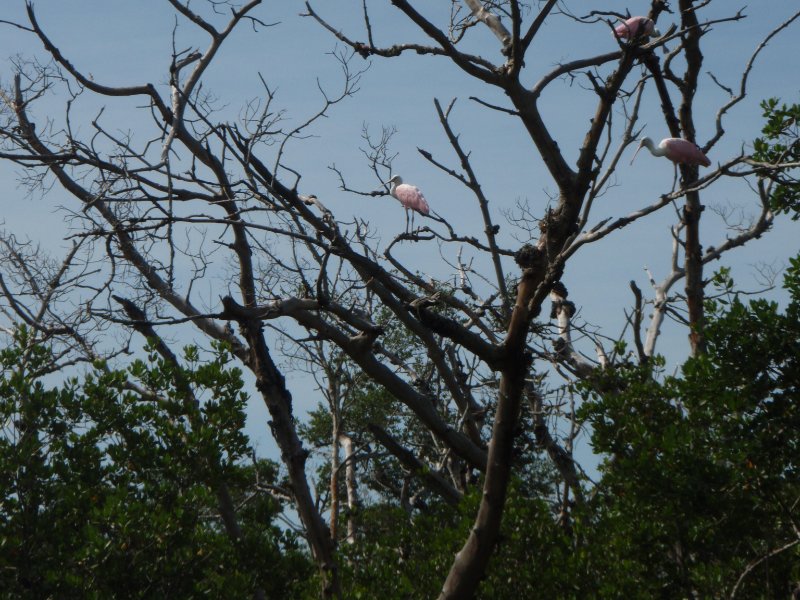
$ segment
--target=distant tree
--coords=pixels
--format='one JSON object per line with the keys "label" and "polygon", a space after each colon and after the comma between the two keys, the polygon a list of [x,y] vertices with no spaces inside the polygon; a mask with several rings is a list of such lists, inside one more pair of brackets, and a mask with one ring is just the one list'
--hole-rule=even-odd
{"label": "distant tree", "polygon": [[[479,598],[539,597],[668,598],[784,598],[800,586],[800,531],[798,527],[800,487],[800,296],[800,259],[792,259],[783,285],[791,297],[784,311],[776,303],[758,299],[745,302],[723,272],[716,279],[725,296],[708,303],[707,352],[689,359],[678,374],[659,381],[652,374],[660,365],[620,364],[597,375],[599,379],[583,388],[588,397],[579,414],[591,427],[593,449],[604,458],[597,482],[585,502],[574,507],[567,520],[558,519],[553,506],[518,485],[512,485],[496,551],[480,589]],[[437,593],[437,581],[466,532],[479,497],[468,495],[455,511],[436,498],[412,515],[386,500],[374,501],[360,513],[360,542],[345,549],[345,593],[348,598],[427,598]]]}
{"label": "distant tree", "polygon": [[[763,114],[766,124],[763,130],[763,136],[755,141],[753,157],[749,162],[775,183],[774,190],[771,197],[771,205],[774,212],[791,214],[793,220],[800,218],[800,182],[797,175],[797,168],[800,158],[800,104],[787,105],[782,103],[776,98],[771,98],[762,102]],[[791,164],[796,168],[773,170],[776,164]]]}
{"label": "distant tree", "polygon": [[[145,361],[136,361],[125,371],[112,370],[99,363],[93,373],[52,386],[41,376],[54,358],[45,345],[31,345],[30,331],[21,327],[12,346],[0,350],[0,419],[4,424],[0,447],[0,508],[0,584],[7,597],[80,597],[151,598],[155,597],[296,598],[312,566],[295,536],[274,524],[282,506],[267,491],[279,483],[277,466],[265,460],[246,466],[249,450],[242,429],[244,420],[241,372],[229,366],[230,356],[223,348],[202,362],[196,349],[187,349],[185,359],[193,366],[180,370],[154,353]],[[192,389],[192,401],[187,403],[186,389]],[[240,508],[236,517],[230,512],[234,505]]]}
{"label": "distant tree", "polygon": [[[373,28],[374,3],[352,2],[351,11],[306,3],[304,16],[353,52],[338,52],[344,78],[338,91],[324,90],[319,111],[288,126],[267,80],[261,98],[245,105],[238,118],[218,113],[203,78],[233,31],[242,25],[266,26],[270,14],[260,3],[168,1],[180,25],[203,37],[201,51],[174,41],[164,69],[145,81],[116,86],[97,80],[43,29],[30,2],[25,23],[7,23],[31,34],[44,48],[48,60],[19,58],[0,91],[0,159],[17,163],[22,181],[33,190],[61,189],[72,203],[67,227],[74,244],[64,257],[50,261],[24,240],[5,234],[0,262],[4,315],[53,350],[49,369],[116,357],[129,349],[131,331],[159,341],[156,352],[177,374],[184,371],[161,331],[171,326],[220,344],[249,372],[268,411],[292,503],[319,573],[323,597],[343,597],[337,543],[325,515],[337,523],[340,465],[370,464],[391,470],[383,488],[401,508],[426,497],[470,508],[471,528],[453,516],[461,549],[437,566],[442,599],[472,598],[497,551],[509,489],[521,495],[519,514],[549,515],[564,531],[593,516],[598,495],[573,457],[573,444],[582,427],[578,412],[582,392],[612,412],[618,399],[658,389],[657,346],[663,322],[670,315],[685,325],[691,354],[701,363],[709,344],[705,267],[726,253],[769,232],[776,211],[794,207],[791,187],[797,166],[791,118],[770,105],[770,131],[750,154],[738,138],[705,171],[679,164],[672,189],[642,190],[642,206],[618,218],[598,218],[594,202],[614,188],[618,163],[642,132],[641,109],[646,98],[658,98],[661,130],[699,145],[707,155],[720,150],[731,110],[747,96],[748,78],[764,45],[798,20],[799,12],[776,25],[738,71],[704,78],[704,53],[725,48],[743,12],[714,0],[651,0],[646,15],[655,22],[676,21],[660,34],[623,39],[612,34],[614,24],[630,15],[599,6],[579,17],[558,0],[430,3],[390,2],[418,34],[412,39],[379,39],[384,29]],[[331,210],[330,190],[310,190],[288,151],[314,142],[314,125],[355,94],[361,77],[354,61],[392,59],[407,53],[441,61],[503,99],[502,106],[477,97],[475,111],[496,110],[514,121],[530,142],[531,160],[544,163],[550,196],[510,213],[481,183],[492,166],[476,164],[455,126],[456,101],[433,103],[452,158],[420,150],[429,163],[461,184],[481,216],[481,239],[435,214],[382,246],[364,219]],[[633,307],[619,333],[581,327],[576,303],[561,280],[571,258],[626,226],[644,227],[648,217],[677,204],[668,273],[647,296],[633,283]],[[281,342],[310,355],[333,392],[304,434],[333,450],[326,485],[331,503],[313,491],[298,416],[276,350]],[[752,219],[732,224],[722,240],[701,238],[702,198],[727,178],[745,179],[751,186]],[[376,181],[367,191],[353,189],[351,174],[339,170],[341,190],[369,197],[385,195],[393,158],[389,128],[377,139],[364,133],[366,162]],[[561,27],[608,33],[608,51],[565,61],[559,45],[538,44],[542,32]],[[201,461],[230,539],[237,539],[232,489],[215,487],[221,476],[205,445],[218,437],[190,438],[185,452]],[[542,97],[568,89],[589,108],[569,117],[586,128],[578,141],[561,135],[562,114],[550,115],[541,105]],[[121,134],[107,114],[124,106],[138,106],[147,123]],[[696,117],[701,105],[719,103],[709,139],[698,139]],[[425,251],[447,275],[434,280],[413,263],[414,252]],[[591,413],[600,451],[628,430],[603,431],[603,419]],[[421,501],[409,511],[416,538],[431,533]],[[84,122],[75,109],[89,98],[101,99],[107,110]],[[674,549],[678,587],[692,580],[684,548]],[[362,441],[361,453],[339,461],[341,435]],[[172,377],[176,400],[190,407],[191,380]],[[364,399],[341,397],[339,364]],[[64,111],[37,112],[45,96],[63,99]],[[525,555],[542,559],[541,535]],[[497,218],[505,211],[512,227],[500,229]],[[545,455],[552,467],[538,469]]]}
{"label": "distant tree", "polygon": [[800,257],[792,259],[784,282],[792,300],[783,312],[776,303],[763,300],[744,302],[738,293],[708,304],[707,353],[688,359],[679,376],[667,377],[660,383],[637,366],[621,367],[604,374],[603,386],[617,393],[598,394],[581,409],[592,428],[594,450],[607,455],[585,524],[599,584],[611,595],[627,589],[642,597],[681,597],[734,598],[787,597],[800,582],[800,531],[798,527],[800,487],[800,335]]}

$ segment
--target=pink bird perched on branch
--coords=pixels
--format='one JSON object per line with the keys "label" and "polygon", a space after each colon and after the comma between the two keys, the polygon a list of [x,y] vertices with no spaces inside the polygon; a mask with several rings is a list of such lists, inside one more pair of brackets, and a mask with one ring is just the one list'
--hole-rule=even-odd
{"label": "pink bird perched on branch", "polygon": [[678,164],[710,166],[711,162],[697,145],[687,140],[679,138],[665,138],[656,147],[650,137],[645,137],[641,141],[631,161],[632,165],[642,147],[646,147],[652,155],[659,157],[665,156],[674,163]]}
{"label": "pink bird perched on branch", "polygon": [[408,231],[409,219],[409,209],[412,211],[411,216],[411,223],[413,228],[413,212],[418,212],[424,215],[428,215],[430,211],[429,205],[421,191],[418,187],[404,183],[401,177],[396,175],[389,180],[390,190],[390,194],[402,204],[406,212],[406,231]]}
{"label": "pink bird perched on branch", "polygon": [[625,20],[613,29],[617,37],[631,40],[639,36],[661,35],[655,28],[655,24],[650,18],[642,16],[636,16]]}

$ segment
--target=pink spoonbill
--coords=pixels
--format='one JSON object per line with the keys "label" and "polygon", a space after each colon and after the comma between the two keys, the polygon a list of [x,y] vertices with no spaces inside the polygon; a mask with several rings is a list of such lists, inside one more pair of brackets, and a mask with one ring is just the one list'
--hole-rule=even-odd
{"label": "pink spoonbill", "polygon": [[641,16],[635,16],[625,20],[615,27],[614,31],[617,37],[632,40],[639,36],[661,35],[656,29],[653,20],[647,17]]}
{"label": "pink spoonbill", "polygon": [[679,138],[665,138],[656,147],[650,137],[645,137],[641,141],[631,161],[632,165],[642,147],[646,147],[652,155],[659,157],[666,157],[674,163],[678,164],[710,166],[711,162],[697,145],[687,140]]}
{"label": "pink spoonbill", "polygon": [[390,190],[390,194],[402,204],[406,212],[406,229],[408,232],[409,216],[409,208],[411,211],[411,223],[413,228],[413,213],[418,212],[424,215],[428,215],[430,211],[429,206],[424,196],[419,188],[413,185],[404,183],[401,177],[397,175],[389,179]]}

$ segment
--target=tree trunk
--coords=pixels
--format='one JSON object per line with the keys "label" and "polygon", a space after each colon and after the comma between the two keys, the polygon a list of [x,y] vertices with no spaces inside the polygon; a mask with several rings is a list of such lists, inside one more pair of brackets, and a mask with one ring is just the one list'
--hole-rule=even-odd
{"label": "tree trunk", "polygon": [[339,422],[335,411],[332,412],[332,423],[331,464],[330,487],[330,532],[331,538],[336,545],[338,536],[338,521],[339,499],[338,487],[340,463],[339,444]]}
{"label": "tree trunk", "polygon": [[341,433],[340,437],[345,453],[345,479],[347,494],[348,509],[347,528],[347,535],[346,540],[348,544],[354,544],[356,535],[356,513],[359,503],[355,470],[355,458],[352,438]]}
{"label": "tree trunk", "polygon": [[[527,247],[524,259],[518,255],[517,262],[525,267],[517,289],[517,297],[504,343],[507,363],[501,372],[497,410],[493,427],[483,489],[483,496],[476,519],[466,543],[456,555],[438,600],[462,600],[472,597],[491,557],[498,537],[512,467],[513,443],[516,431],[525,379],[530,369],[530,356],[525,350],[528,329],[531,318],[537,311],[544,296],[539,289],[546,275],[546,261],[544,253],[540,248]],[[544,245],[545,235],[539,244]]]}
{"label": "tree trunk", "polygon": [[280,450],[282,462],[286,466],[298,514],[304,526],[307,539],[314,559],[320,569],[323,579],[323,598],[341,598],[336,563],[334,557],[334,543],[329,530],[322,517],[311,494],[305,470],[305,465],[308,454],[304,448],[296,430],[292,410],[292,396],[285,384],[285,380],[272,359],[263,335],[263,326],[260,320],[251,316],[228,295],[222,301],[227,317],[237,321],[248,344],[251,368],[256,378],[256,386],[263,398],[271,417],[270,426],[274,438]]}

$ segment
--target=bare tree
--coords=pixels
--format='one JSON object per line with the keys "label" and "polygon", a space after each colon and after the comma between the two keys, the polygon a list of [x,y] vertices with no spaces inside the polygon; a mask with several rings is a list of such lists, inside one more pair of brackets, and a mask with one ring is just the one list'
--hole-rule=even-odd
{"label": "bare tree", "polygon": [[[174,50],[167,73],[167,91],[145,81],[118,88],[98,81],[47,36],[29,3],[27,24],[15,24],[37,37],[53,61],[21,63],[12,83],[3,89],[0,158],[20,164],[31,186],[56,184],[74,198],[69,231],[87,257],[71,280],[50,277],[47,289],[19,291],[3,285],[4,309],[12,321],[36,322],[48,335],[71,341],[70,356],[86,359],[95,351],[78,329],[121,324],[138,331],[190,325],[207,338],[224,342],[254,377],[256,389],[270,412],[270,427],[288,475],[293,500],[311,551],[324,577],[324,597],[340,597],[335,554],[338,481],[331,480],[330,527],[312,493],[291,394],[267,331],[309,348],[318,360],[329,347],[402,405],[429,437],[436,452],[421,455],[397,442],[378,426],[370,428],[374,439],[436,495],[457,504],[466,485],[482,485],[483,494],[471,533],[453,562],[440,598],[472,597],[498,540],[524,398],[529,403],[537,446],[548,454],[564,483],[563,512],[584,496],[581,470],[572,457],[571,444],[579,427],[572,410],[556,410],[561,399],[550,393],[564,384],[543,385],[543,370],[562,382],[591,381],[594,372],[631,358],[607,353],[608,337],[581,326],[561,280],[567,262],[582,248],[683,201],[675,224],[671,274],[654,286],[653,315],[642,340],[644,294],[635,286],[629,331],[642,364],[654,355],[663,318],[685,304],[692,352],[703,352],[704,266],[724,253],[762,235],[772,224],[767,174],[785,166],[753,167],[742,152],[701,173],[696,166],[680,165],[677,185],[626,216],[593,222],[593,202],[611,189],[619,160],[641,132],[640,107],[645,90],[655,89],[669,135],[696,142],[706,154],[719,147],[726,115],[745,95],[748,75],[762,44],[739,75],[740,85],[718,112],[715,134],[708,141],[696,140],[695,108],[703,65],[702,47],[716,25],[745,18],[733,8],[724,18],[704,19],[709,0],[651,1],[647,17],[656,22],[671,11],[677,22],[658,37],[617,38],[610,33],[619,13],[597,10],[579,17],[558,0],[485,2],[453,0],[449,12],[404,0],[391,2],[427,41],[380,43],[365,1],[361,33],[344,30],[309,2],[305,13],[353,52],[339,54],[343,81],[337,91],[324,91],[321,109],[291,128],[282,123],[267,81],[261,102],[247,104],[239,121],[220,121],[201,81],[231,32],[243,24],[267,26],[256,0],[222,11],[215,0],[200,9],[179,0],[168,0],[179,18],[208,37],[206,49]],[[449,159],[420,150],[429,163],[463,185],[480,209],[484,236],[479,240],[438,215],[392,240],[382,251],[365,221],[336,215],[326,204],[327,190],[306,190],[301,174],[287,162],[287,148],[302,140],[313,124],[355,93],[362,73],[354,66],[361,57],[393,58],[410,52],[440,59],[507,97],[508,106],[475,99],[482,109],[498,111],[516,121],[543,162],[557,194],[540,214],[526,207],[512,220],[525,237],[524,244],[499,235],[497,202],[485,193],[480,172],[451,121],[456,102],[435,102],[435,111],[453,153]],[[723,178],[752,178],[759,216],[749,225],[703,251],[700,229],[703,193]],[[574,165],[539,107],[541,96],[566,80],[582,81],[594,105]],[[567,20],[577,27],[609,26],[609,52],[556,64],[531,50],[541,30]],[[101,115],[79,128],[73,125],[72,105],[87,93],[107,100],[134,98],[150,118],[149,125],[126,136],[107,125]],[[379,190],[351,190],[347,173],[339,171],[342,189],[367,196],[384,195],[392,167],[389,131],[376,141],[365,132],[367,160]],[[341,429],[341,381],[323,366],[322,378],[330,388],[333,429],[330,444],[334,479],[340,470],[339,445],[352,437]],[[398,248],[435,246],[451,276],[434,281],[400,258]],[[63,94],[66,110],[62,121],[33,122],[34,108],[45,92]],[[49,302],[49,320],[33,316],[43,295],[71,293],[82,310],[70,313]],[[225,265],[228,288],[221,300],[202,300],[218,281],[212,262]],[[488,30],[496,43],[493,59],[473,53],[471,43]],[[13,259],[2,266],[25,279],[24,260]],[[591,359],[574,340],[575,330],[597,350]],[[546,298],[553,300],[552,324],[539,318]],[[621,127],[614,122],[617,106],[625,116]],[[774,36],[797,18],[797,14],[770,34]],[[74,255],[66,256],[63,271],[74,264]],[[344,464],[352,466],[353,452],[347,451]],[[672,290],[683,279],[684,295]]]}

